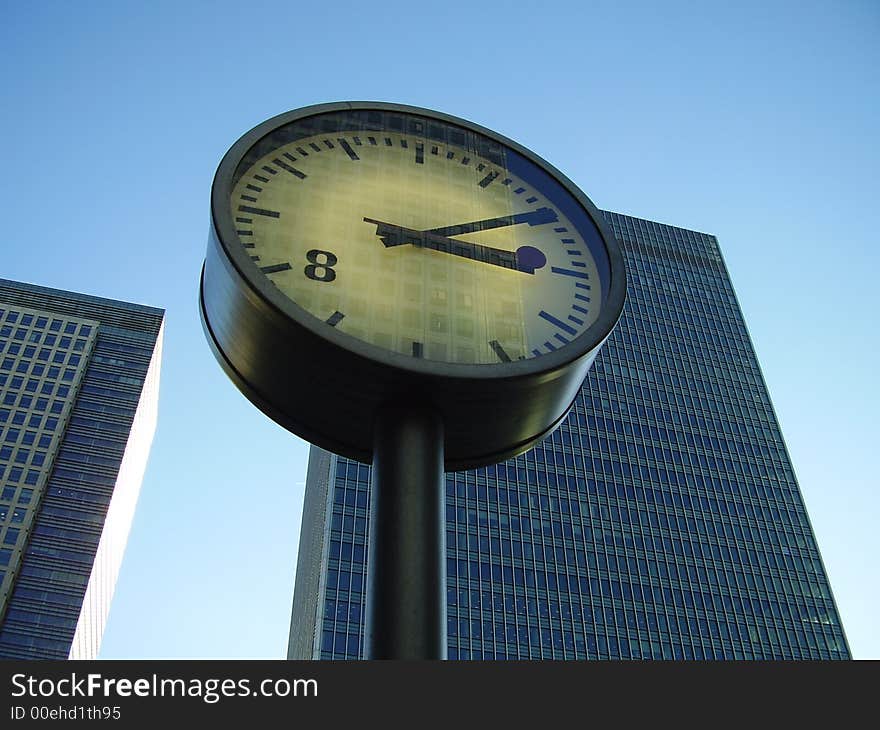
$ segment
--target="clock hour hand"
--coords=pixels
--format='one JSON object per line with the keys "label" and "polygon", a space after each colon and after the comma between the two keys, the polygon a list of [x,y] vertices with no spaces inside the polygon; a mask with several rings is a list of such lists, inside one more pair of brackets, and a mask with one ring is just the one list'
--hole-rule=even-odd
{"label": "clock hour hand", "polygon": [[376,234],[387,248],[406,244],[438,251],[485,263],[532,274],[546,264],[546,256],[539,250],[530,246],[523,246],[514,251],[503,250],[474,243],[452,239],[434,232],[412,229],[365,217],[363,221],[377,225]]}
{"label": "clock hour hand", "polygon": [[555,211],[545,206],[536,210],[517,214],[470,222],[437,228],[429,229],[429,232],[445,236],[451,236],[526,223],[531,226],[535,226],[558,221],[558,217]]}

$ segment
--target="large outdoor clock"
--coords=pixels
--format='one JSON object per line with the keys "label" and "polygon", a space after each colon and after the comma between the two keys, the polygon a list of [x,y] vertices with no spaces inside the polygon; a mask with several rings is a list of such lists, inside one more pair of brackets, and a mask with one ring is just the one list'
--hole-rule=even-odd
{"label": "large outdoor clock", "polygon": [[371,459],[376,413],[385,406],[404,404],[432,409],[443,421],[446,469],[472,468],[523,452],[555,428],[565,416],[596,353],[620,316],[625,294],[625,276],[618,246],[592,202],[557,170],[515,142],[461,119],[424,109],[384,103],[352,102],[307,107],[271,119],[244,135],[225,155],[214,178],[211,203],[212,223],[201,287],[202,318],[213,350],[231,378],[250,400],[284,427],[325,448],[366,462]]}

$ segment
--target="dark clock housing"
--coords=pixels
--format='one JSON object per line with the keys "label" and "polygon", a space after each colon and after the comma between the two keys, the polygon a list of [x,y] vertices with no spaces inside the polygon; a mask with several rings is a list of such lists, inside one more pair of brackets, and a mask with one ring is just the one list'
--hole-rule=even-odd
{"label": "dark clock housing", "polygon": [[[286,429],[324,448],[368,463],[373,455],[375,415],[382,407],[419,404],[439,415],[443,423],[446,470],[466,469],[497,462],[527,450],[554,429],[565,416],[593,359],[620,316],[625,296],[625,275],[619,247],[594,206],[564,175],[527,149],[489,130],[457,118],[423,109],[387,103],[349,102],[307,107],[270,119],[244,135],[225,155],[214,178],[211,201],[211,226],[200,291],[201,314],[208,341],[227,374],[253,403]],[[341,313],[322,321],[280,290],[265,274],[273,265],[258,267],[241,241],[240,209],[233,209],[230,195],[242,176],[269,153],[314,134],[316,129],[341,142],[339,155],[357,155],[347,136],[393,131],[400,144],[411,145],[413,155],[426,154],[447,142],[512,171],[535,186],[555,208],[579,226],[600,280],[599,315],[582,331],[543,310],[542,317],[560,330],[556,340],[520,359],[510,358],[494,343],[498,361],[473,364],[426,358],[393,351],[350,335],[336,327]],[[527,252],[502,264],[527,270],[541,265],[539,253]],[[311,261],[312,275],[329,277],[326,251]],[[305,177],[305,172],[278,154],[277,170]],[[455,231],[433,239],[423,234],[423,247],[447,246]],[[577,270],[556,267],[558,286],[569,285]],[[383,230],[378,225],[376,233],[391,237],[413,235],[411,229]],[[459,256],[495,255],[471,243]],[[486,172],[487,185],[496,181],[491,170]]]}

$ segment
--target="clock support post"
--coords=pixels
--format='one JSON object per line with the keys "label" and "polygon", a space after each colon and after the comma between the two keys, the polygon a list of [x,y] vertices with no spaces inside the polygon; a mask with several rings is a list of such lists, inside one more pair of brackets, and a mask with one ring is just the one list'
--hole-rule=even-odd
{"label": "clock support post", "polygon": [[444,472],[444,430],[440,416],[430,408],[396,407],[383,409],[376,421],[372,473],[365,623],[363,658],[368,659],[447,659],[446,607],[446,538]]}
{"label": "clock support post", "polygon": [[[443,659],[447,658],[445,466],[452,470],[477,468],[521,454],[555,429],[567,413],[596,355],[621,315],[627,291],[623,255],[601,213],[571,181],[531,151],[491,130],[440,112],[384,102],[340,102],[300,108],[267,120],[247,132],[225,154],[213,179],[208,245],[200,283],[200,313],[209,345],[228,376],[252,403],[285,429],[343,457],[373,462],[363,652],[366,659]],[[433,344],[455,349],[442,358],[425,357],[426,331],[410,342],[409,329],[380,323],[388,309],[430,316],[433,299],[385,300],[392,292],[383,277],[377,290],[358,288],[365,278],[389,273],[391,261],[417,264],[403,289],[417,293],[423,264],[442,270],[443,259],[463,272],[472,265],[479,291],[456,307],[455,320],[471,317],[494,323],[480,337],[479,347],[457,347],[458,323]],[[438,280],[438,301],[458,302],[454,289]],[[527,333],[525,349],[508,342],[506,332]],[[333,251],[306,248],[325,240]],[[370,170],[370,185],[361,186],[363,171]],[[519,281],[521,296],[506,287]],[[354,185],[364,195],[348,196]]]}

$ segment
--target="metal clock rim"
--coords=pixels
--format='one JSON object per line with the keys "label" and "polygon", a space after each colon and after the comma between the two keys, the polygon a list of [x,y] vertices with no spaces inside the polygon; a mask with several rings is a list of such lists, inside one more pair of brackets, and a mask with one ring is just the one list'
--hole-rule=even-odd
{"label": "metal clock rim", "polygon": [[[357,356],[418,377],[438,377],[471,380],[529,377],[561,369],[589,353],[606,339],[618,321],[625,299],[625,272],[623,257],[615,238],[596,207],[574,183],[550,163],[513,140],[480,125],[458,117],[426,108],[387,102],[349,101],[317,104],[299,108],[274,116],[246,132],[228,149],[216,171],[211,189],[211,218],[218,239],[227,259],[254,294],[284,317],[307,329],[311,334]],[[405,113],[453,124],[486,137],[511,149],[542,169],[564,188],[582,207],[599,231],[609,264],[609,291],[598,317],[585,331],[557,350],[537,357],[507,362],[471,364],[416,358],[381,348],[330,327],[283,294],[264,276],[238,243],[229,202],[232,193],[234,173],[246,153],[261,140],[279,128],[296,121],[317,115],[350,110],[373,110]]]}

